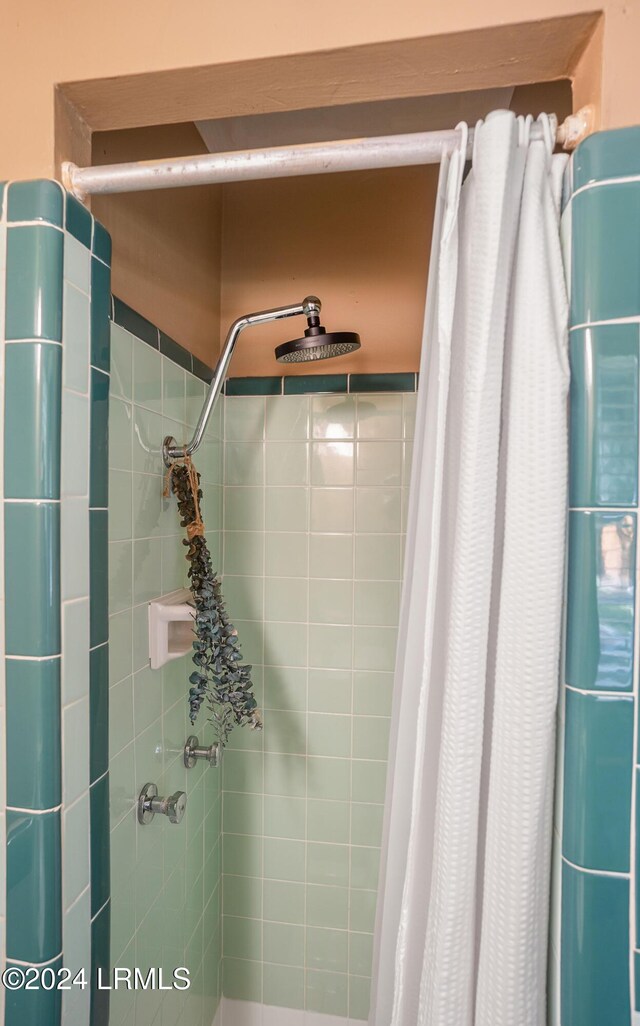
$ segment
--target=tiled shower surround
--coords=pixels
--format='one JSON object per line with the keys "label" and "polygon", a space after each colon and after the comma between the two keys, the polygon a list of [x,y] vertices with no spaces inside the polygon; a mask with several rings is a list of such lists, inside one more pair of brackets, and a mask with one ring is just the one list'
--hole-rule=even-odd
{"label": "tiled shower surround", "polygon": [[[263,708],[265,731],[234,730],[220,770],[184,770],[180,751],[190,728],[184,712],[190,661],[181,658],[159,672],[147,668],[147,601],[184,584],[185,563],[174,500],[162,500],[163,472],[159,444],[166,433],[182,439],[191,433],[201,407],[204,385],[187,370],[189,357],[144,320],[116,301],[112,340],[110,423],[110,737],[113,965],[188,964],[196,980],[188,998],[126,994],[112,995],[111,1026],[134,1022],[211,1022],[219,997],[366,1019],[402,555],[402,538],[415,399],[415,375],[230,379],[195,463],[203,477],[205,522],[215,564],[224,570],[224,593]],[[159,819],[143,830],[136,825],[132,799],[147,778],[157,781],[161,791],[187,790],[187,816],[179,827]],[[200,740],[211,740],[199,721]]]}
{"label": "tiled shower surround", "polygon": [[[392,685],[402,566],[403,533],[416,394],[345,393],[324,395],[226,396],[224,403],[224,593],[254,674],[264,712],[264,732],[234,731],[223,765],[223,989],[226,997],[359,1019],[367,1018]],[[388,383],[405,388],[404,376],[391,376]],[[298,379],[285,379],[285,389]]]}
{"label": "tiled shower surround", "polygon": [[[167,982],[176,966],[187,966],[192,977],[189,991],[119,991],[112,994],[110,1026],[158,1024],[211,1026],[219,1001],[221,946],[221,772],[200,761],[192,770],[185,769],[182,754],[186,738],[194,731],[187,717],[188,678],[193,666],[185,656],[156,671],[149,668],[148,601],[186,585],[185,549],[174,497],[163,499],[164,469],[161,453],[162,440],[168,433],[181,440],[191,435],[202,406],[206,385],[193,371],[192,357],[148,322],[116,300],[111,331],[111,380],[109,437],[109,622],[111,647],[109,709],[112,928],[111,951],[113,966],[162,967]],[[218,407],[197,460],[204,492],[203,513],[214,564],[219,565],[222,498],[220,422],[222,407]],[[180,790],[187,792],[187,811],[180,825],[160,815],[144,828],[137,823],[135,800],[143,784],[154,781],[161,796]],[[202,715],[195,729],[202,744],[209,744],[212,738]]]}
{"label": "tiled shower surround", "polygon": [[640,849],[637,844],[639,751],[638,746],[637,538],[640,329],[640,128],[595,134],[579,147],[574,157],[571,197],[562,219],[571,232],[571,458],[567,624],[563,698],[564,785],[559,788],[557,847],[562,859],[556,908],[562,936],[552,937],[552,952],[560,965],[560,991],[552,1000],[552,1022],[561,1026],[632,1026],[640,1022]]}

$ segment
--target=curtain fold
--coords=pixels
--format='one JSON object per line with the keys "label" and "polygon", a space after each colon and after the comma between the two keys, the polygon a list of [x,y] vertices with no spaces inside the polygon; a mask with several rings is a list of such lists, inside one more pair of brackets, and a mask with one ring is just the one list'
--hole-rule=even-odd
{"label": "curtain fold", "polygon": [[545,140],[529,141],[530,119],[516,119],[511,112],[496,112],[476,127],[472,168],[462,185],[466,140],[441,166],[427,300],[398,650],[370,1023],[374,1026],[538,1026],[546,1021],[545,985],[555,710],[560,636],[566,485],[567,304],[559,240],[559,184],[567,158],[553,156],[548,120]]}

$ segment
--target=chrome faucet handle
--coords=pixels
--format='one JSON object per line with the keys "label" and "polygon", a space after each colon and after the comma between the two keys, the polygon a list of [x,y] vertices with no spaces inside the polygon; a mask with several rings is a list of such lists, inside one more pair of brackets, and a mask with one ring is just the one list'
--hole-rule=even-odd
{"label": "chrome faucet handle", "polygon": [[142,826],[151,823],[155,814],[161,814],[166,816],[172,824],[180,823],[186,810],[187,798],[186,792],[178,791],[167,797],[158,796],[157,786],[151,782],[144,785],[139,795],[138,802],[138,821]]}
{"label": "chrome faucet handle", "polygon": [[178,791],[164,799],[165,812],[171,823],[176,824],[180,823],[186,811],[187,797],[185,792]]}
{"label": "chrome faucet handle", "polygon": [[218,742],[214,742],[208,747],[199,746],[198,737],[193,734],[187,738],[184,749],[184,764],[186,768],[193,768],[196,764],[197,760],[206,760],[211,768],[219,765],[221,757],[221,747]]}

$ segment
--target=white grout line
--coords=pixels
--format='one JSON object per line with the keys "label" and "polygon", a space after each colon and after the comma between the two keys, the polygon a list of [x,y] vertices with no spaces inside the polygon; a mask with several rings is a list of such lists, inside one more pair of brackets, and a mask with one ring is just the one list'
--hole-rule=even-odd
{"label": "white grout line", "polygon": [[634,694],[632,690],[626,691],[611,689],[584,689],[576,687],[565,682],[564,686],[568,691],[587,696],[592,696],[600,698],[609,698],[626,700],[632,702],[634,699]]}
{"label": "white grout line", "polygon": [[7,812],[11,811],[31,815],[42,815],[62,810],[62,802],[56,806],[44,809],[35,809],[18,807],[7,805],[6,810]]}
{"label": "white grout line", "polygon": [[633,315],[628,317],[614,318],[583,322],[576,325],[572,325],[568,328],[570,333],[575,331],[584,330],[589,328],[612,325],[640,324],[640,315]]}
{"label": "white grout line", "polygon": [[587,183],[576,190],[571,194],[571,201],[585,192],[594,190],[603,187],[613,185],[625,185],[629,184],[640,183],[640,176],[636,175],[626,175],[618,177],[604,179]]}
{"label": "white grout line", "polygon": [[562,862],[577,871],[588,875],[624,879],[629,880],[630,876],[630,872],[620,872],[588,868],[578,865],[562,855]]}

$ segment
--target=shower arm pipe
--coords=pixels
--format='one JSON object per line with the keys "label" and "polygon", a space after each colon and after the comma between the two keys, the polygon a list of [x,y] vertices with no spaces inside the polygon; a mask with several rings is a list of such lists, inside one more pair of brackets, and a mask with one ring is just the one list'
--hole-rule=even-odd
{"label": "shower arm pipe", "polygon": [[317,297],[307,296],[301,303],[274,308],[245,315],[234,321],[228,332],[222,352],[215,368],[206,398],[191,440],[183,445],[178,445],[175,438],[168,436],[163,441],[163,456],[165,465],[170,466],[173,460],[192,456],[201,445],[208,422],[222,389],[229,365],[241,332],[249,327],[301,315],[309,317],[320,313],[321,303]]}
{"label": "shower arm pipe", "polygon": [[[81,201],[89,195],[110,194],[284,177],[439,163],[444,152],[452,150],[460,142],[460,131],[447,130],[376,137],[189,156],[163,160],[142,161],[92,167],[79,167],[70,161],[62,164],[63,185]],[[593,129],[594,117],[593,107],[585,107],[570,116],[560,125],[552,114],[557,143],[567,149],[572,149]],[[531,128],[532,136],[541,135],[541,128],[534,123]],[[472,151],[474,133],[472,128],[469,132],[469,157]]]}

